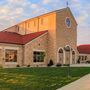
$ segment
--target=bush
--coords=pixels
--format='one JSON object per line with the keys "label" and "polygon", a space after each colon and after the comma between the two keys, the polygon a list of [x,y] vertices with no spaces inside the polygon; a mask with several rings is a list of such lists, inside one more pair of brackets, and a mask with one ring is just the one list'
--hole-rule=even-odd
{"label": "bush", "polygon": [[59,63],[57,63],[56,66],[58,67],[63,66]]}
{"label": "bush", "polygon": [[63,64],[63,66],[69,66],[69,64]]}
{"label": "bush", "polygon": [[27,65],[27,67],[30,67],[30,65]]}
{"label": "bush", "polygon": [[20,65],[17,65],[17,67],[20,67]]}
{"label": "bush", "polygon": [[90,61],[86,61],[86,63],[90,64]]}
{"label": "bush", "polygon": [[53,65],[53,61],[51,59],[48,64],[48,66],[52,66]]}

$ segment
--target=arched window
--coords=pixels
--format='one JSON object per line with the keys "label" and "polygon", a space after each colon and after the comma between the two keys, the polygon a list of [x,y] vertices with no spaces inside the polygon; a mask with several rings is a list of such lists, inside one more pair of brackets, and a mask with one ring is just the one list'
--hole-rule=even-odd
{"label": "arched window", "polygon": [[70,51],[70,47],[68,46],[66,46],[64,47],[65,51],[69,52]]}
{"label": "arched window", "polygon": [[58,62],[59,64],[63,64],[64,54],[64,52],[62,48],[60,48],[58,52]]}
{"label": "arched window", "polygon": [[63,50],[61,49],[60,48],[59,53],[63,53]]}
{"label": "arched window", "polygon": [[75,51],[72,51],[72,55],[75,55]]}

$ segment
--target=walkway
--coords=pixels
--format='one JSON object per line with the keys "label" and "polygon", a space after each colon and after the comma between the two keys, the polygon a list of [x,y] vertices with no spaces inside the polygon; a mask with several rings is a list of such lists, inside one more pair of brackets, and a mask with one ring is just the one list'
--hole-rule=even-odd
{"label": "walkway", "polygon": [[69,84],[59,89],[56,90],[90,90],[90,74],[87,75],[83,77],[78,80],[76,80],[76,81]]}
{"label": "walkway", "polygon": [[90,67],[90,64],[72,64],[69,66],[74,67]]}

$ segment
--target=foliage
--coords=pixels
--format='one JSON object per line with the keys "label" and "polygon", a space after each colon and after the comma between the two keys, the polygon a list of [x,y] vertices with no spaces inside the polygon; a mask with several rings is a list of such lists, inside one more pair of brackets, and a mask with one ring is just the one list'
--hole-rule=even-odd
{"label": "foliage", "polygon": [[20,67],[20,65],[17,65],[17,67]]}
{"label": "foliage", "polygon": [[52,66],[53,64],[53,60],[50,60],[48,64],[48,66]]}
{"label": "foliage", "polygon": [[55,65],[58,67],[62,66],[62,64],[58,63]]}

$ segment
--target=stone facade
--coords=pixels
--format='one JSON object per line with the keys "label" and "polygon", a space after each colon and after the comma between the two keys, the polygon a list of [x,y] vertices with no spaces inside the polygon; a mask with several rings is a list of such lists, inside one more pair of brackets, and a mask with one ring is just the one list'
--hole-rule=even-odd
{"label": "stone facade", "polygon": [[[28,65],[33,66],[37,66],[38,65],[42,66],[45,65],[43,66],[47,65],[48,61],[48,55],[49,57],[48,52],[48,46],[47,48],[48,44],[48,35],[46,32],[45,34],[28,43],[25,45],[24,50],[24,65],[27,66]],[[33,52],[36,51],[41,51],[45,52],[45,57],[44,62],[33,62]]]}
{"label": "stone facade", "polygon": [[[18,46],[20,45],[3,44],[0,45],[0,47],[4,48],[5,47],[1,45],[5,45],[11,47],[15,47],[19,48],[18,51],[18,63],[21,67],[22,65],[26,66],[29,65],[34,66],[41,65],[47,65],[51,59],[55,64],[62,62],[62,64],[68,64],[69,62],[67,61],[67,57],[69,57],[68,59],[69,59],[71,64],[74,63],[76,63],[77,55],[77,24],[69,8],[65,8],[63,9],[54,11],[37,17],[24,21],[12,27],[5,30],[6,31],[10,32],[14,32],[18,33],[22,35],[25,35],[31,33],[38,32],[46,30],[48,30],[48,32],[43,35],[42,35],[39,37],[24,45]],[[46,55],[45,56],[44,62],[40,62],[34,63],[33,60],[33,52],[34,50],[45,51]],[[70,19],[71,26],[69,27],[68,28],[65,21],[67,17]],[[69,46],[70,50],[69,53],[66,52],[64,48],[67,46]],[[62,49],[63,51],[63,53],[60,57],[59,49]],[[73,50],[75,52],[74,55],[72,54]],[[62,60],[64,61],[59,61]],[[1,52],[3,52],[2,50]]]}
{"label": "stone facade", "polygon": [[[63,48],[67,45],[71,48],[73,49],[71,50],[70,53],[71,55],[73,50],[75,51],[75,55],[77,56],[77,46],[76,48],[77,44],[77,24],[69,8],[66,9],[61,11],[57,11],[57,24],[56,28],[57,26],[56,31],[56,44],[57,42],[56,46],[57,44],[56,48],[57,46],[56,50],[57,52],[59,48],[60,50],[60,47]],[[68,28],[65,21],[67,17],[68,18],[71,20],[71,26],[69,27]],[[69,56],[70,62],[73,63],[72,60],[72,56],[73,55]],[[66,60],[67,56],[66,57],[66,59],[64,56],[65,61]],[[67,55],[69,54],[64,54]],[[67,61],[66,62],[67,64]]]}

